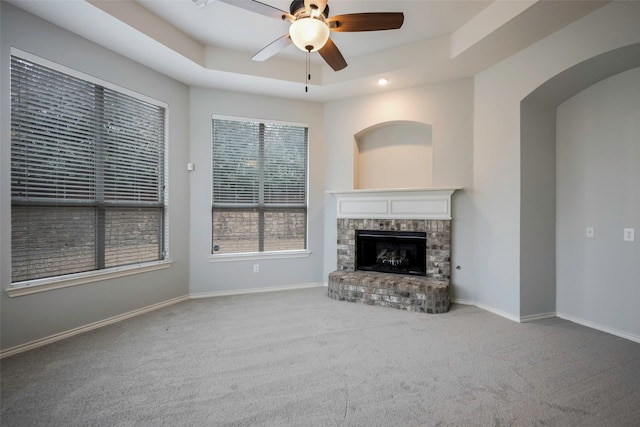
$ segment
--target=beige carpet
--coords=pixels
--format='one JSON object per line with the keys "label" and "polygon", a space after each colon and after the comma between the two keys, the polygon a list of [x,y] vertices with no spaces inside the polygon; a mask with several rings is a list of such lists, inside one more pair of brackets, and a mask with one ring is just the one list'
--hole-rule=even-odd
{"label": "beige carpet", "polygon": [[454,306],[448,314],[430,315],[336,301],[326,298],[326,287],[187,301],[1,361],[1,426],[438,426],[548,425],[557,426],[640,426],[640,344],[557,319],[518,324],[470,306]]}

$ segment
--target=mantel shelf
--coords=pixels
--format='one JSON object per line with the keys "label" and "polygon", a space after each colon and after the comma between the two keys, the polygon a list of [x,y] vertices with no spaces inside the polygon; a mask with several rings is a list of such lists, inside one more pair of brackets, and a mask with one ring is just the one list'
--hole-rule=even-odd
{"label": "mantel shelf", "polygon": [[408,187],[406,188],[371,189],[338,190],[325,191],[327,194],[338,195],[344,195],[373,194],[400,193],[428,193],[449,192],[452,194],[457,190],[462,190],[462,187]]}
{"label": "mantel shelf", "polygon": [[432,219],[451,220],[451,196],[457,190],[461,190],[461,187],[449,187],[445,188],[409,188],[387,189],[341,190],[326,192],[337,198],[337,218],[369,218],[392,219]]}

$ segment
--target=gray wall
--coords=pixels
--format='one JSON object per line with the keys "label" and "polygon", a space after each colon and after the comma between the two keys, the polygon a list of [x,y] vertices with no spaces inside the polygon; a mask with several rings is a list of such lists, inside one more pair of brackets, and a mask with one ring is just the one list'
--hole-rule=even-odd
{"label": "gray wall", "polygon": [[[190,96],[191,102],[191,159],[195,164],[195,170],[191,173],[190,236],[190,293],[195,296],[204,296],[250,289],[251,290],[322,283],[323,248],[324,180],[325,166],[323,145],[324,137],[322,104],[192,87]],[[244,260],[228,260],[210,263],[211,245],[211,120],[213,114],[305,124],[309,126],[308,221],[308,248],[312,255],[304,258],[267,258]],[[253,264],[259,264],[259,273],[253,273]]]}
{"label": "gray wall", "polygon": [[[541,240],[534,235],[536,222],[552,225],[548,219],[553,207],[543,209],[546,219],[539,219],[522,212],[523,207],[528,208],[539,200],[552,203],[547,197],[541,198],[540,192],[548,185],[553,192],[552,184],[532,183],[528,181],[537,179],[535,171],[520,163],[532,154],[542,159],[549,156],[548,147],[536,154],[536,147],[523,147],[521,120],[522,100],[539,87],[570,68],[603,54],[640,41],[640,2],[612,2],[480,73],[474,77],[473,185],[472,202],[475,211],[473,233],[475,267],[476,302],[479,306],[515,320],[543,315],[553,306],[550,280],[548,276],[538,285],[534,275],[539,265],[549,262],[530,257],[520,251],[538,248],[550,250],[548,229],[539,230],[547,236]],[[546,300],[537,299],[544,294]],[[538,294],[539,285],[543,292]]]}
{"label": "gray wall", "polygon": [[0,291],[2,349],[6,349],[188,294],[188,216],[183,208],[189,204],[188,178],[185,168],[189,152],[188,139],[189,95],[187,87],[160,74],[24,12],[2,1],[1,6],[1,66],[2,110],[0,173],[0,280],[4,291],[11,282],[10,252],[10,112],[9,81],[10,47],[14,47],[167,103],[169,111],[169,192],[170,254],[173,264],[168,269],[12,298]]}
{"label": "gray wall", "polygon": [[521,149],[520,153],[521,175],[520,220],[520,317],[547,315],[555,313],[556,301],[556,287],[555,224],[556,220],[555,209],[556,168],[555,141],[556,108],[543,103],[523,102],[521,106]]}
{"label": "gray wall", "polygon": [[[589,324],[602,325],[614,332],[622,332],[640,338],[640,221],[640,68],[635,68],[602,81],[586,89],[560,105],[558,109],[557,136],[557,311],[561,316]],[[623,228],[635,228],[636,242],[623,241]],[[585,230],[587,226],[595,227],[595,238],[587,238]]]}
{"label": "gray wall", "polygon": [[[325,105],[325,149],[327,173],[325,179],[327,190],[352,190],[354,183],[354,161],[356,138],[362,131],[384,123],[408,121],[432,126],[432,187],[463,187],[453,195],[452,250],[452,266],[461,265],[461,270],[452,270],[453,296],[458,300],[475,301],[474,281],[471,225],[473,221],[473,208],[470,203],[469,193],[472,189],[473,139],[473,83],[471,79],[462,79],[439,84],[386,92],[380,94],[330,102]],[[324,280],[337,266],[336,202],[334,197],[327,195],[325,199],[326,205],[324,251],[325,255]],[[401,171],[403,164],[388,164],[390,171]],[[406,183],[411,180],[411,172],[402,171]],[[415,174],[418,188],[420,184],[420,174]]]}
{"label": "gray wall", "polygon": [[[554,313],[561,308],[556,302],[556,292],[562,292],[565,286],[556,284],[556,261],[560,255],[557,250],[556,241],[565,231],[556,227],[556,206],[557,190],[556,170],[562,170],[568,165],[582,165],[584,158],[568,155],[572,162],[561,161],[556,155],[556,127],[558,106],[585,89],[624,71],[640,66],[640,43],[635,43],[598,55],[569,68],[550,79],[530,93],[521,103],[521,236],[520,288],[521,292],[520,311],[521,319],[532,319]],[[582,323],[597,324],[601,329],[611,328],[609,323],[596,322],[597,316],[575,318]],[[575,117],[575,125],[587,126],[590,119],[586,113]],[[579,178],[568,187],[579,191],[584,184]],[[585,268],[574,266],[579,277]],[[563,317],[572,315],[559,311]],[[607,172],[602,170],[606,181]],[[596,307],[591,308],[596,314]],[[578,295],[584,290],[580,288]]]}

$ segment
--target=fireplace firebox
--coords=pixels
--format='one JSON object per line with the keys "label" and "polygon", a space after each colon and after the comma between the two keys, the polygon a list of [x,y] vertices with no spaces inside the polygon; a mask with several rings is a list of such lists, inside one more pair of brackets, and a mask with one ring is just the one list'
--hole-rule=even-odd
{"label": "fireplace firebox", "polygon": [[399,274],[426,276],[426,246],[427,239],[426,232],[402,231],[360,230],[356,230],[355,239],[355,269],[363,271],[374,271]]}

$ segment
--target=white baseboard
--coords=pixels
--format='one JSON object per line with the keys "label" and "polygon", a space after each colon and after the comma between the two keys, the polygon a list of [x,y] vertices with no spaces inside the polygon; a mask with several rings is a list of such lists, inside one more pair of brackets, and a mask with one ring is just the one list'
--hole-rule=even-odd
{"label": "white baseboard", "polygon": [[193,293],[188,296],[192,299],[226,296],[242,295],[247,294],[281,291],[319,287],[325,286],[321,281],[317,283],[314,283],[295,285],[271,287],[259,288],[252,288],[236,290],[219,291],[198,293]]}
{"label": "white baseboard", "polygon": [[573,316],[562,313],[557,313],[557,317],[566,320],[594,329],[617,336],[635,342],[640,343],[640,336],[636,335],[630,333],[617,330],[613,328],[601,325],[592,321],[586,320]]}
{"label": "white baseboard", "polygon": [[485,310],[502,317],[515,322],[520,322],[520,318],[504,311],[481,303],[476,303],[475,305],[479,308]]}
{"label": "white baseboard", "polygon": [[451,302],[458,304],[475,306],[486,311],[487,311],[518,323],[523,323],[557,317],[555,312],[543,313],[533,315],[518,317],[515,316],[498,309],[471,300],[457,299],[453,298]]}
{"label": "white baseboard", "polygon": [[520,323],[525,323],[534,321],[547,319],[552,318],[556,318],[557,314],[554,312],[549,312],[547,313],[542,313],[520,317]]}
{"label": "white baseboard", "polygon": [[520,319],[510,314],[498,309],[476,302],[476,301],[460,299],[452,298],[452,303],[464,305],[471,305],[505,318],[519,323]]}
{"label": "white baseboard", "polygon": [[178,303],[190,299],[186,295],[138,309],[103,320],[95,322],[76,328],[23,344],[4,350],[0,351],[0,359],[46,345],[52,343],[83,333],[105,326],[133,317],[152,311]]}
{"label": "white baseboard", "polygon": [[453,298],[452,297],[451,302],[455,304],[465,305],[476,306],[476,302],[474,301],[461,299]]}

